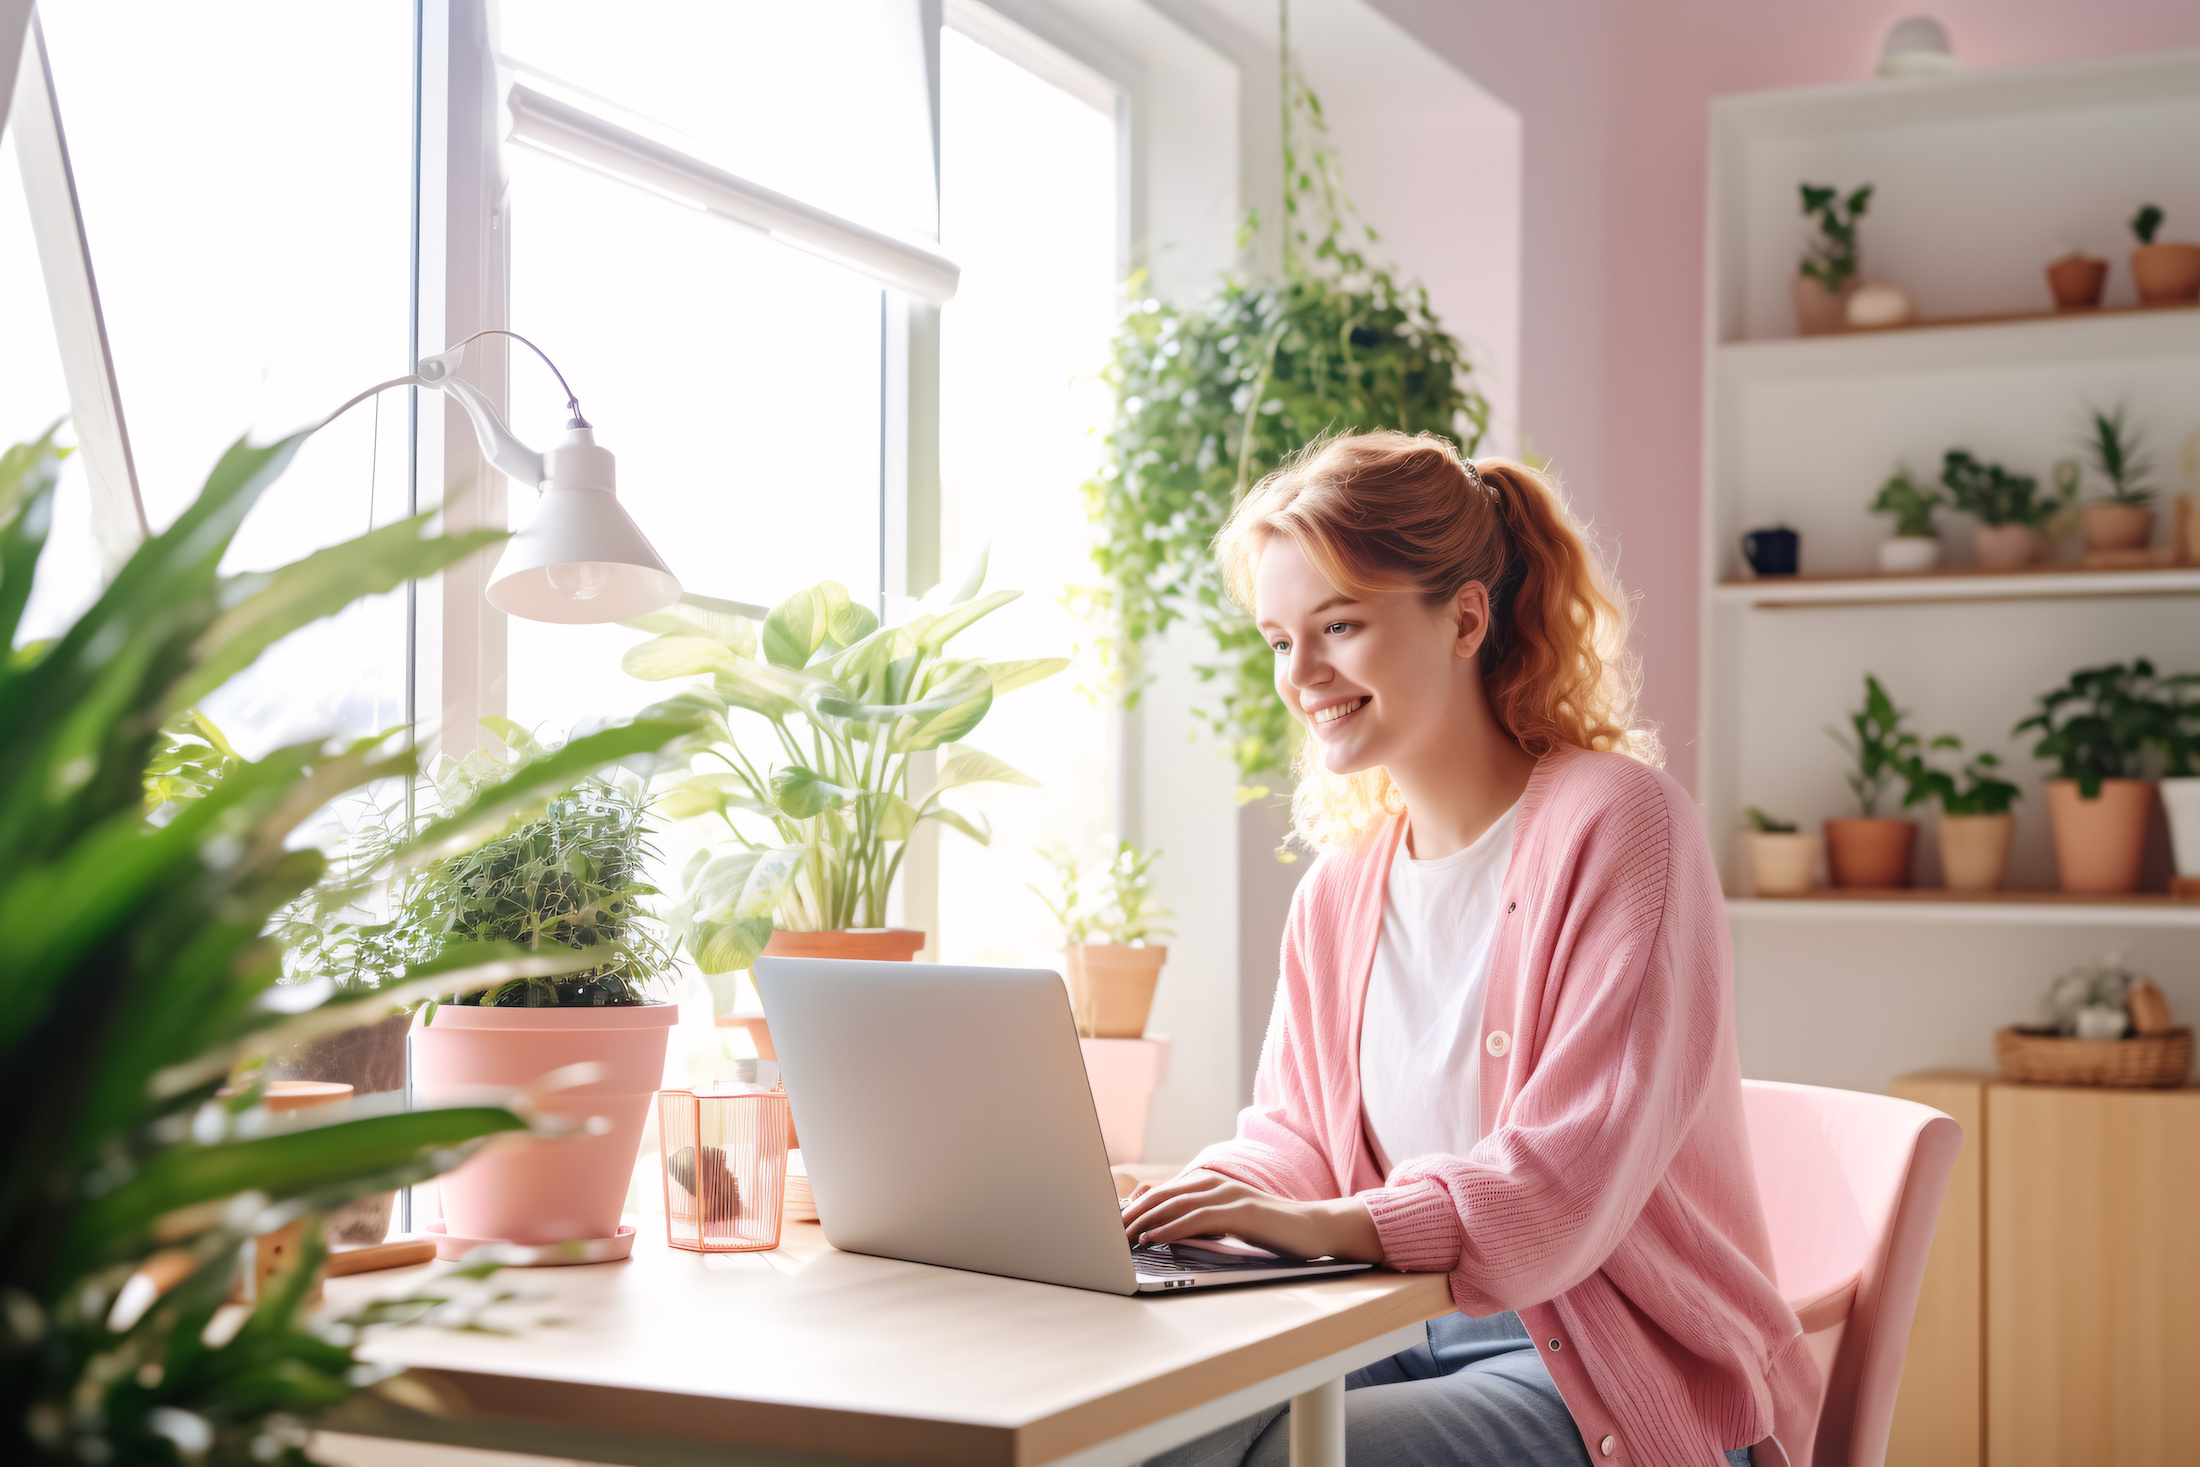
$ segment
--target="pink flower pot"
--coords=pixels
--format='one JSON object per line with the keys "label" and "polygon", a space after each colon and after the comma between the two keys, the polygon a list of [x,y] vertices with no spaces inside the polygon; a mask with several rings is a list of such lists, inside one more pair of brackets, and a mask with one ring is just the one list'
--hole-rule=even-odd
{"label": "pink flower pot", "polygon": [[2134,892],[2139,884],[2155,787],[2151,780],[2104,778],[2098,797],[2086,800],[2076,779],[2050,779],[2045,784],[2062,891],[2116,894]]}
{"label": "pink flower pot", "polygon": [[1978,566],[1985,571],[2011,571],[2025,569],[2037,558],[2040,547],[2039,534],[2031,527],[2019,525],[1990,526],[1980,525],[1975,532],[1975,544]]}
{"label": "pink flower pot", "polygon": [[455,1235],[537,1245],[607,1238],[616,1232],[653,1095],[662,1081],[668,1032],[679,1016],[675,1004],[649,1004],[623,1007],[521,1008],[438,1005],[429,1024],[416,1030],[416,1082],[428,1104],[463,1104],[474,1087],[519,1088],[565,1066],[592,1062],[602,1068],[596,1080],[542,1095],[538,1111],[571,1120],[572,1130],[559,1136],[501,1136],[441,1181],[446,1228]]}

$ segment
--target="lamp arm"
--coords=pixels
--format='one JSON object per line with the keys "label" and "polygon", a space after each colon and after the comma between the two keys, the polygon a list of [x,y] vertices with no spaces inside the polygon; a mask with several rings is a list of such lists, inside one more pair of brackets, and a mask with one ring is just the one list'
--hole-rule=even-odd
{"label": "lamp arm", "polygon": [[546,476],[544,455],[528,447],[514,436],[487,397],[469,383],[453,375],[446,375],[441,380],[422,383],[456,398],[473,422],[481,450],[490,463],[505,474],[531,488],[539,489]]}

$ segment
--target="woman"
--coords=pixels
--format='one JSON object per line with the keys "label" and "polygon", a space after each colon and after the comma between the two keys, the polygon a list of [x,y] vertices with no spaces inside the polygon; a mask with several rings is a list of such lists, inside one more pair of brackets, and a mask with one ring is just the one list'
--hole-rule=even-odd
{"label": "woman", "polygon": [[[1347,1378],[1348,1450],[1366,1463],[1685,1464],[1777,1463],[1815,1417],[1818,1379],[1795,1317],[1777,1292],[1745,1134],[1731,1010],[1731,958],[1720,889],[1689,797],[1640,756],[1618,603],[1552,487],[1521,464],[1464,461],[1441,439],[1380,432],[1331,441],[1265,481],[1242,502],[1216,543],[1228,586],[1274,647],[1277,691],[1307,729],[1294,812],[1300,833],[1324,851],[1296,893],[1281,950],[1281,981],[1254,1089],[1235,1139],[1205,1151],[1184,1174],[1125,1202],[1125,1229],[1135,1243],[1227,1233],[1280,1251],[1446,1273],[1459,1313],[1430,1322],[1427,1343]],[[1160,1459],[1171,1464],[1283,1464],[1289,1436],[1279,1408]]]}

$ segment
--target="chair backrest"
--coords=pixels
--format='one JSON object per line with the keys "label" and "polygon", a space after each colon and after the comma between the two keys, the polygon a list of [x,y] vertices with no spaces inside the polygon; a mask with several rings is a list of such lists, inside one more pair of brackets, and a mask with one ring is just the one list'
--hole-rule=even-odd
{"label": "chair backrest", "polygon": [[1881,1095],[1791,1084],[1744,1081],[1744,1110],[1780,1288],[1799,1311],[1825,1380],[1809,1461],[1817,1467],[1882,1467],[1909,1335],[1943,1194],[1962,1138],[1955,1120],[1926,1106]]}

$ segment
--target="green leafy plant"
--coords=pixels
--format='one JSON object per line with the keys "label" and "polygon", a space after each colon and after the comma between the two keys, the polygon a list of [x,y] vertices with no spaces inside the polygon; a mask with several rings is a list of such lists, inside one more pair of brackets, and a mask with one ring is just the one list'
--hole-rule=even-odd
{"label": "green leafy plant", "polygon": [[1897,537],[1932,538],[1936,533],[1933,519],[1934,511],[1948,500],[1938,488],[1918,486],[1904,466],[1882,484],[1871,506],[1871,512],[1895,515]]}
{"label": "green leafy plant", "polygon": [[[958,588],[938,587],[905,623],[884,628],[836,582],[821,582],[782,601],[758,628],[743,617],[684,604],[629,624],[658,634],[625,655],[625,671],[644,679],[703,678],[666,705],[692,710],[709,729],[702,756],[717,767],[689,773],[665,787],[655,807],[668,818],[717,817],[736,848],[694,857],[670,925],[706,974],[746,969],[777,925],[797,931],[880,926],[910,836],[922,821],[938,822],[984,845],[991,838],[987,822],[946,805],[948,791],[985,782],[1028,786],[1038,783],[990,754],[957,743],[986,717],[996,697],[1052,675],[1069,665],[1063,657],[995,662],[949,656],[946,646],[956,635],[1022,593],[1010,590],[981,594],[987,565],[983,556]],[[738,740],[729,721],[737,713],[762,720],[781,762],[760,761]],[[943,752],[929,792],[918,798],[908,792],[911,759],[934,750]]]}
{"label": "green leafy plant", "polygon": [[2187,713],[2176,694],[2178,681],[2159,681],[2151,661],[2139,657],[2128,665],[2122,663],[2077,670],[2065,685],[2040,696],[2038,712],[2015,725],[2014,732],[2037,731],[2041,736],[2032,751],[2036,758],[2056,762],[2060,777],[2077,781],[2084,799],[2098,798],[2103,779],[2146,777],[2149,752],[2173,752],[2187,735]]}
{"label": "green leafy plant", "polygon": [[2082,441],[2097,471],[2109,482],[2108,502],[2141,507],[2152,502],[2155,490],[2146,482],[2153,469],[2152,461],[2143,452],[2137,431],[2127,426],[2125,408],[2120,403],[2110,414],[2095,408],[2090,411],[2091,426]]}
{"label": "green leafy plant", "polygon": [[1855,761],[1855,770],[1845,777],[1865,817],[1874,816],[1878,799],[1893,781],[1905,775],[1919,747],[1918,735],[1902,727],[1906,712],[1897,708],[1890,696],[1874,675],[1865,675],[1865,704],[1850,714],[1846,731],[1829,727],[1825,732]]}
{"label": "green leafy plant", "polygon": [[1806,183],[1799,185],[1802,214],[1817,221],[1819,233],[1810,243],[1798,270],[1803,276],[1818,280],[1830,294],[1838,295],[1858,271],[1857,224],[1866,213],[1874,188],[1864,184],[1843,197],[1837,188]]}
{"label": "green leafy plant", "polygon": [[[372,1377],[343,1338],[302,1319],[318,1256],[318,1229],[308,1228],[303,1261],[241,1313],[226,1308],[246,1239],[361,1195],[420,1181],[459,1162],[487,1137],[528,1123],[501,1105],[281,1119],[260,1107],[259,1057],[441,993],[565,970],[571,955],[529,955],[498,944],[452,947],[379,994],[338,995],[318,986],[277,991],[283,960],[262,925],[323,875],[324,856],[292,842],[314,812],[350,790],[412,774],[413,754],[387,739],[287,747],[258,758],[192,756],[205,769],[159,791],[163,818],[147,818],[148,778],[162,733],[289,631],[452,563],[501,537],[430,534],[428,515],[407,519],[271,572],[223,576],[217,568],[245,514],[291,460],[303,436],[227,450],[194,503],[139,547],[89,609],[53,641],[14,645],[50,525],[60,452],[48,436],[0,455],[0,646],[13,649],[0,663],[0,1103],[11,1120],[0,1148],[0,1459],[12,1463],[302,1463],[302,1436],[284,1418],[332,1404]],[[534,793],[525,777],[483,790],[467,809],[423,831],[401,858],[423,862],[500,831]],[[650,740],[623,729],[571,754],[613,759]]]}
{"label": "green leafy plant", "polygon": [[2036,478],[2009,473],[2001,464],[1983,464],[1965,449],[1950,449],[1944,456],[1942,483],[1949,491],[1955,508],[1978,518],[1983,524],[1996,527],[2012,525],[2035,527],[2045,524],[2063,508],[2062,497],[2039,497]]}
{"label": "green leafy plant", "polygon": [[[1982,751],[1953,773],[1927,764],[1921,755],[1912,755],[1903,771],[1908,788],[1903,802],[1904,808],[1937,799],[1944,813],[1953,816],[2005,814],[2022,794],[2017,785],[2000,777],[2001,761],[1991,751]],[[1941,735],[1930,741],[1929,749],[1961,752],[1963,743],[1955,735]]]}
{"label": "green leafy plant", "polygon": [[1089,943],[1144,945],[1149,938],[1174,935],[1159,923],[1174,914],[1153,905],[1151,868],[1162,853],[1158,850],[1141,852],[1129,842],[1119,842],[1115,853],[1097,873],[1105,891],[1092,900],[1084,898],[1084,877],[1076,862],[1066,855],[1046,852],[1046,858],[1055,869],[1060,895],[1054,898],[1035,885],[1030,887],[1062,927],[1065,946]]}
{"label": "green leafy plant", "polygon": [[1772,816],[1755,806],[1749,806],[1744,813],[1749,829],[1758,833],[1775,834],[1796,833],[1799,828],[1797,823]]}
{"label": "green leafy plant", "polygon": [[1206,300],[1185,309],[1139,296],[1117,332],[1107,373],[1117,404],[1102,470],[1083,487],[1097,540],[1094,559],[1104,583],[1093,599],[1113,623],[1122,695],[1135,701],[1142,680],[1142,651],[1185,617],[1200,626],[1214,653],[1196,666],[1217,697],[1202,715],[1230,750],[1248,798],[1288,770],[1300,731],[1273,691],[1273,656],[1250,619],[1225,597],[1210,547],[1231,509],[1252,485],[1318,436],[1386,429],[1442,434],[1472,455],[1487,433],[1489,410],[1462,346],[1439,323],[1425,291],[1362,253],[1378,237],[1352,214],[1320,107],[1283,47],[1285,211],[1281,278],[1264,282],[1228,276]]}
{"label": "green leafy plant", "polygon": [[220,728],[197,709],[188,709],[163,724],[143,780],[147,810],[156,810],[203,796],[217,780],[243,762]]}
{"label": "green leafy plant", "polygon": [[2130,228],[2141,245],[2151,245],[2158,229],[2165,217],[2163,209],[2149,202],[2141,207],[2130,222]]}

